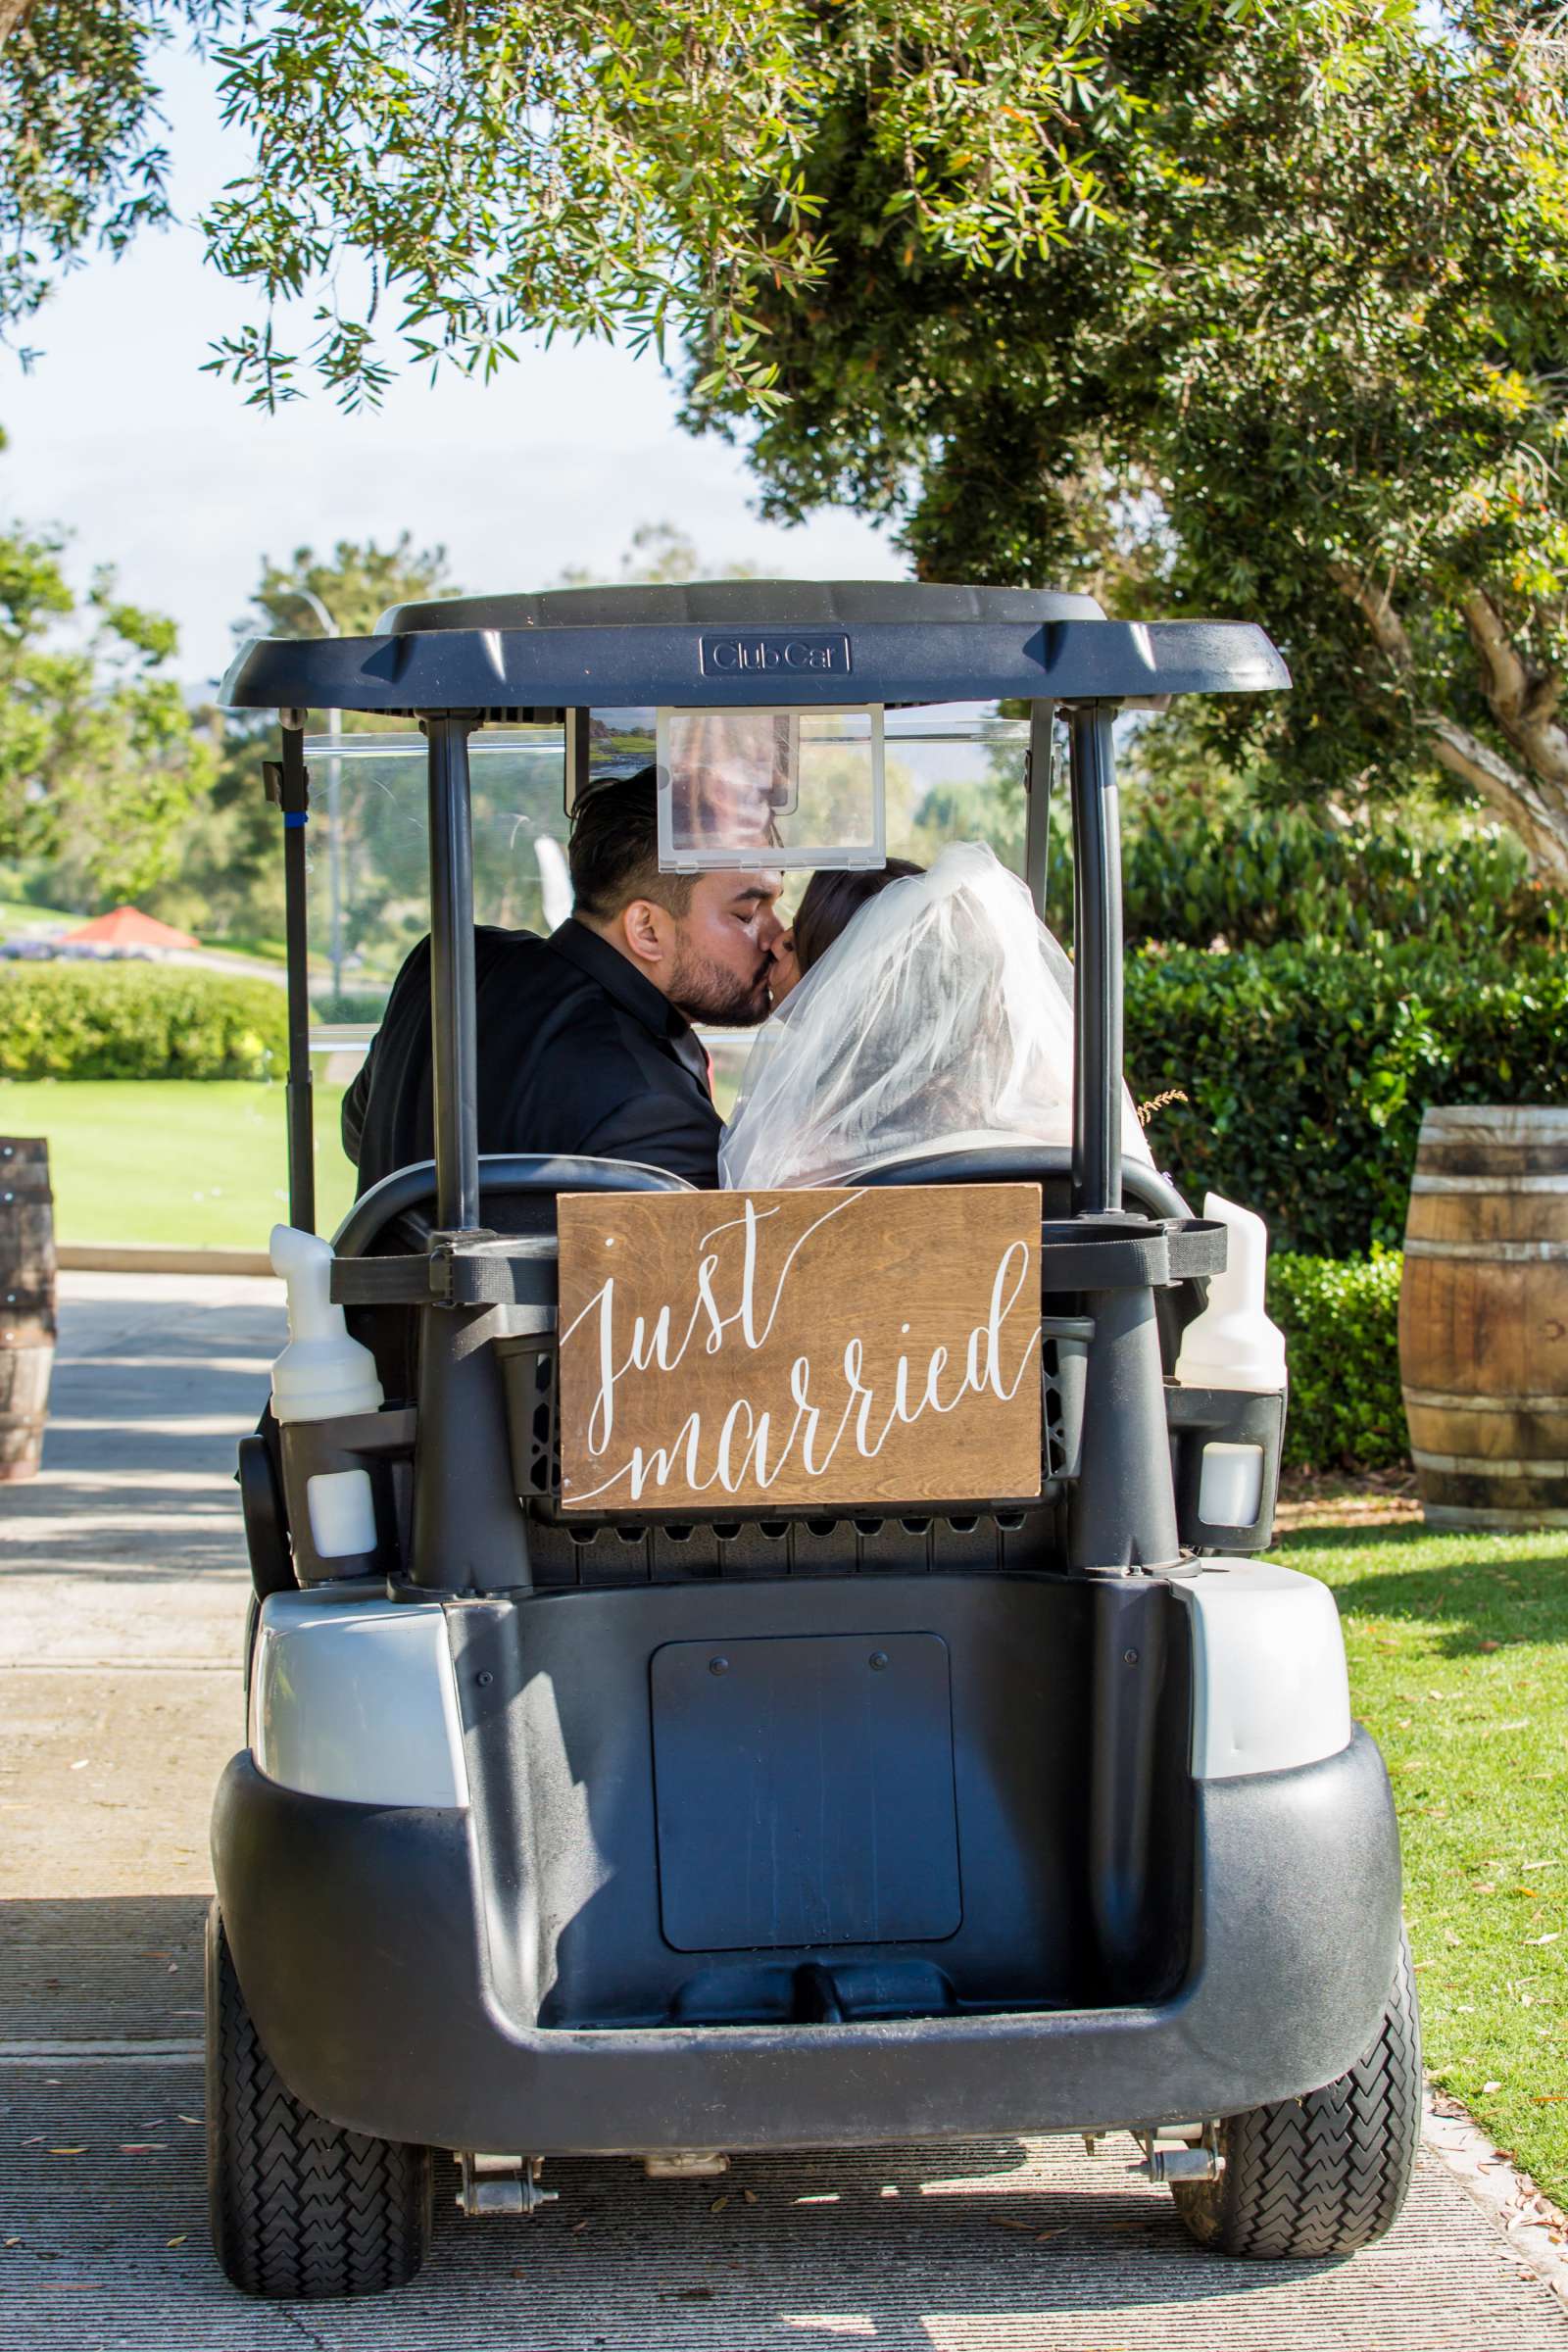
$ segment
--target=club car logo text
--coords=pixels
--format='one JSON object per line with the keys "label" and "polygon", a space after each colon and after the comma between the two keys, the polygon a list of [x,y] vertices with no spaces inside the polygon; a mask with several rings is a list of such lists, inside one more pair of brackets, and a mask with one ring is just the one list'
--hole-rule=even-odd
{"label": "club car logo text", "polygon": [[717,676],[759,676],[807,673],[844,675],[852,669],[850,639],[845,634],[809,635],[787,633],[751,632],[718,636],[703,636],[700,641],[700,659],[703,674]]}

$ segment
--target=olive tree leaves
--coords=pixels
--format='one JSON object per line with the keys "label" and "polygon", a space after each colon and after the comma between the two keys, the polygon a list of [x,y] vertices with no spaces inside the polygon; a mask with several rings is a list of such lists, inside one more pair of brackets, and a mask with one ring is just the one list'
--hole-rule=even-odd
{"label": "olive tree leaves", "polygon": [[932,247],[961,269],[1018,270],[1093,216],[1101,198],[1086,123],[1122,103],[1104,72],[1104,35],[1152,0],[724,0],[632,10],[612,0],[108,0],[89,12],[63,0],[0,0],[0,112],[20,128],[0,172],[0,319],[35,313],[55,272],[95,236],[113,246],[169,215],[156,81],[161,49],[193,38],[211,54],[226,121],[245,134],[252,160],[202,220],[216,269],[266,295],[268,318],[218,336],[214,363],[265,407],[322,382],[349,408],[378,400],[395,368],[412,361],[492,373],[526,330],[705,346],[704,392],[736,392],[765,414],[774,374],[756,302],[760,291],[801,296],[820,280],[832,231],[812,182],[813,150],[850,115],[887,171],[886,218],[899,241]]}

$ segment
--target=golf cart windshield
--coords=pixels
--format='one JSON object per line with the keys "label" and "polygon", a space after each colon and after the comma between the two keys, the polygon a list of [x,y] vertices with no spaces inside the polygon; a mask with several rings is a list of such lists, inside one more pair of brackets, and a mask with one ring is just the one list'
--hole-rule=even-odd
{"label": "golf cart windshield", "polygon": [[[799,867],[882,862],[886,855],[927,863],[952,838],[984,839],[1013,871],[1022,873],[1030,722],[1000,715],[994,703],[890,710],[878,733],[882,791],[873,798],[867,736],[838,714],[806,713],[804,774],[792,808],[769,808],[758,825],[796,834],[796,848],[705,844],[695,865],[719,863],[713,848],[727,846],[733,863]],[[403,957],[428,927],[429,856],[425,739],[413,731],[386,731],[310,736],[304,746],[314,784],[312,820],[306,831],[312,1017],[316,1029],[375,1022]],[[569,824],[563,794],[564,729],[558,724],[485,727],[470,737],[474,906],[479,923],[548,932],[570,912],[566,846]],[[651,710],[605,714],[617,723],[595,734],[588,788],[612,790],[618,777],[654,763],[657,713]],[[796,902],[807,873],[792,870],[785,904]],[[727,713],[726,726],[749,725],[753,713]],[[877,808],[885,809],[885,835],[875,834]]]}

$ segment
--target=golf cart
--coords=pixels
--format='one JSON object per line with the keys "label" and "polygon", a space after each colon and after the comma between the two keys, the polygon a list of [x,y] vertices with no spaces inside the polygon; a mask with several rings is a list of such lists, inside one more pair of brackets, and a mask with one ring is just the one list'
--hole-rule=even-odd
{"label": "golf cart", "polygon": [[[207,1983],[209,2169],[214,2248],[235,2285],[269,2297],[370,2293],[411,2279],[427,2250],[436,2180],[469,2215],[533,2212],[559,2156],[640,2160],[655,2176],[710,2178],[741,2152],[1124,2129],[1199,2241],[1234,2256],[1341,2255],[1388,2229],[1409,2183],[1421,2113],[1418,2034],[1391,1790],[1374,1743],[1351,1722],[1337,1611],[1321,1584],[1267,1563],[1285,1407],[1282,1358],[1269,1365],[1257,1222],[1212,1199],[1200,1217],[1123,1137],[1120,869],[1111,724],[1129,703],[1286,687],[1282,661],[1252,626],[1114,623],[1086,596],[918,585],[746,582],[459,600],[394,609],[373,638],[249,643],[224,680],[226,706],[282,711],[282,759],[268,774],[283,830],[289,938],[290,1225],[274,1241],[294,1335],[273,1382],[278,1427],[243,1442],[239,1473],[254,1583],[248,1739],[217,1792]],[[1042,908],[1054,745],[1066,735],[1074,854],[1074,1088],[1070,1147],[959,1144],[861,1170],[832,1193],[705,1194],[643,1164],[477,1152],[470,760],[490,726],[553,730],[565,795],[615,788],[614,731],[659,756],[662,863],[879,864],[887,852],[885,733],[910,713],[1025,705],[1026,880]],[[427,773],[435,1152],[361,1197],[329,1246],[315,1239],[305,912],[308,706],[416,720]],[[849,1377],[842,1430],[886,1417],[888,1445],[797,1446],[772,1487],[755,1440],[764,1371],[812,1412]],[[692,784],[681,727],[760,747],[761,836]],[[762,1271],[790,1361],[766,1372],[769,1333],[721,1288]]]}

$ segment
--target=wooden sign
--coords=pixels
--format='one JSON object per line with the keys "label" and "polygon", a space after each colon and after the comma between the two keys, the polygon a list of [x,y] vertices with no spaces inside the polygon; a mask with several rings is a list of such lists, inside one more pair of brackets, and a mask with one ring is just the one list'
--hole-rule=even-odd
{"label": "wooden sign", "polygon": [[1015,1185],[682,1194],[566,1195],[559,1199],[562,1497],[567,1510],[850,1505],[1035,1496],[1041,1486],[1040,1187]]}

